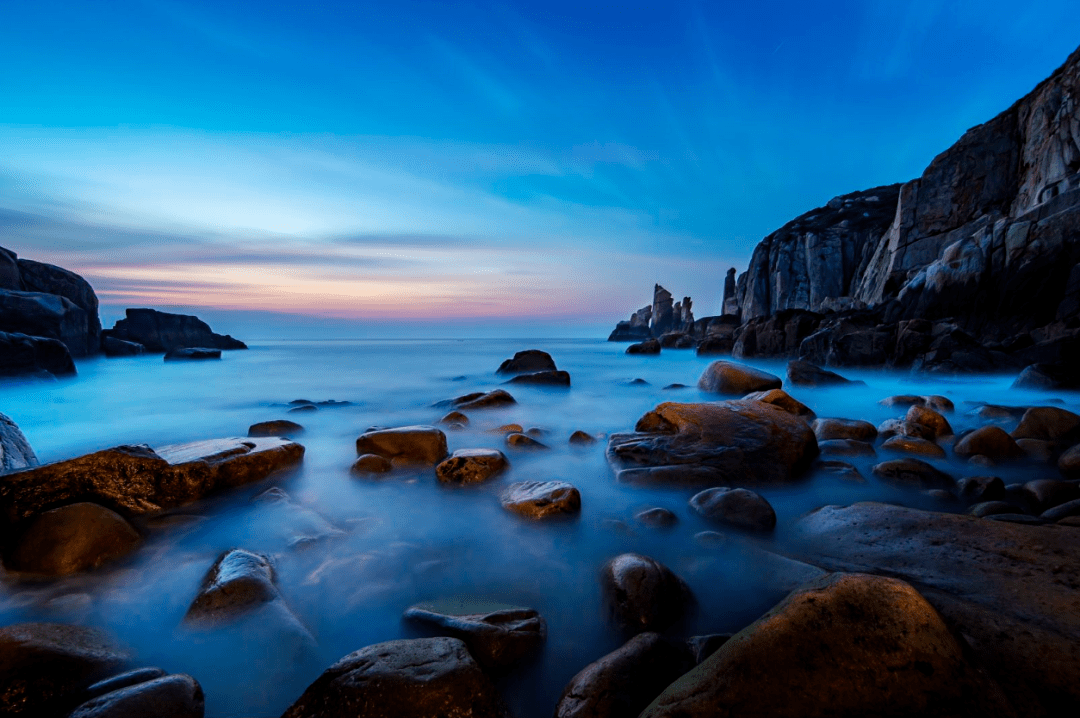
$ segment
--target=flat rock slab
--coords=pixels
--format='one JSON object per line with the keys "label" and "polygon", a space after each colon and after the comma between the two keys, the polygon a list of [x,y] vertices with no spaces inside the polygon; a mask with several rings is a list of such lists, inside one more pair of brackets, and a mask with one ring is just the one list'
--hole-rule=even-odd
{"label": "flat rock slab", "polygon": [[292,467],[302,461],[305,448],[289,439],[252,437],[219,439],[167,446],[155,450],[146,445],[120,446],[73,459],[48,464],[0,476],[0,520],[13,525],[51,508],[78,500],[87,500],[134,514],[146,514],[191,503],[216,491],[262,480],[275,471]]}
{"label": "flat rock slab", "polygon": [[914,585],[944,617],[959,628],[981,660],[1025,715],[1080,715],[1080,546],[1075,529],[1056,526],[1033,526],[870,503],[858,503],[848,507],[828,506],[804,517],[796,526],[801,559],[828,569],[866,571],[900,577]]}
{"label": "flat rock slab", "polygon": [[546,621],[533,609],[468,598],[449,598],[436,601],[417,604],[407,609],[403,615],[405,619],[426,624],[465,642],[471,655],[485,668],[500,671],[511,667],[538,650],[546,638]]}

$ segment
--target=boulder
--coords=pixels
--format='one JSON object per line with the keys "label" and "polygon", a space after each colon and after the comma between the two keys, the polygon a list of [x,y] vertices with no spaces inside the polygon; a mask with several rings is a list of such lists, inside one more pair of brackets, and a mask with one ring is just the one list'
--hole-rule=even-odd
{"label": "boulder", "polygon": [[423,624],[445,635],[463,640],[471,655],[485,669],[501,672],[519,663],[539,650],[546,638],[546,622],[534,609],[501,604],[465,597],[417,604],[405,610],[404,619]]}
{"label": "boulder", "polygon": [[1042,406],[1029,408],[1023,415],[1019,424],[1010,434],[1015,440],[1030,439],[1059,442],[1069,445],[1080,439],[1080,415],[1057,407]]}
{"label": "boulder", "polygon": [[1048,509],[1073,500],[1080,498],[1080,482],[1056,479],[1036,479],[1024,483],[1022,490],[1029,498],[1028,504],[1036,514],[1041,513]]}
{"label": "boulder", "polygon": [[280,596],[275,585],[275,573],[270,559],[263,555],[240,549],[233,549],[221,555],[205,576],[198,594],[190,606],[184,618],[185,622],[199,624],[214,624],[232,621],[251,612],[263,604],[279,600]]}
{"label": "boulder", "polygon": [[646,526],[654,528],[667,528],[673,526],[678,523],[678,518],[673,512],[665,508],[659,507],[655,507],[637,512],[634,517],[636,521]]}
{"label": "boulder", "polygon": [[660,344],[662,348],[681,349],[694,349],[697,344],[696,340],[691,336],[681,331],[672,331],[661,335],[657,340]]}
{"label": "boulder", "polygon": [[262,480],[274,472],[296,466],[303,459],[304,447],[288,439],[274,438],[231,438],[201,441],[152,449],[147,445],[120,446],[80,457],[21,470],[0,476],[0,519],[13,526],[36,514],[73,501],[84,500],[119,509],[129,514],[146,514],[191,503],[217,491]]}
{"label": "boulder", "polygon": [[646,632],[633,637],[621,647],[590,664],[573,677],[563,691],[555,710],[555,718],[614,718],[622,716],[637,716],[657,695],[694,665],[694,660],[686,644],[676,642],[653,632]]}
{"label": "boulder", "polygon": [[853,382],[834,372],[823,369],[812,363],[800,360],[789,361],[787,375],[789,383],[798,386],[818,386],[852,384]]}
{"label": "boulder", "polygon": [[987,425],[979,428],[961,437],[953,447],[954,453],[962,457],[981,455],[995,460],[1023,458],[1025,454],[1012,437],[1001,428],[993,425]]}
{"label": "boulder", "polygon": [[772,531],[775,527],[777,518],[774,509],[768,501],[755,492],[741,488],[733,489],[726,487],[719,487],[705,490],[693,496],[689,502],[690,507],[700,515],[711,521],[742,529],[754,531]]}
{"label": "boulder", "polygon": [[1000,688],[973,664],[940,615],[911,585],[899,580],[868,575],[837,573],[812,581],[797,589],[772,610],[726,642],[714,654],[670,686],[641,714],[641,718],[693,718],[709,716],[864,716],[868,715],[957,717],[1016,716]]}
{"label": "boulder", "polygon": [[936,458],[946,458],[946,452],[942,447],[931,441],[915,437],[901,436],[893,436],[885,441],[882,445],[882,449]]}
{"label": "boulder", "polygon": [[867,442],[850,439],[830,439],[818,442],[819,451],[822,456],[876,456],[876,451],[873,445]]}
{"label": "boulder", "polygon": [[102,695],[134,685],[166,676],[165,671],[159,668],[146,667],[131,670],[105,679],[93,684],[87,688],[84,694],[86,701]]}
{"label": "boulder", "polygon": [[986,500],[971,505],[968,509],[968,514],[979,518],[983,518],[995,515],[1018,513],[1020,510],[1014,505],[1008,502],[1001,500]]}
{"label": "boulder", "polygon": [[781,388],[782,380],[778,377],[745,365],[724,361],[715,361],[708,366],[699,379],[697,388],[707,392],[726,394],[745,395],[749,393]]}
{"label": "boulder", "polygon": [[905,436],[933,441],[935,436],[934,430],[930,427],[903,419],[888,419],[880,424],[877,428],[877,436],[886,440],[895,436]]}
{"label": "boulder", "polygon": [[128,308],[124,319],[118,321],[111,330],[104,332],[108,336],[142,345],[150,352],[169,352],[176,349],[197,347],[222,350],[247,349],[246,344],[229,336],[214,333],[206,323],[193,316],[168,313],[146,308]]}
{"label": "boulder", "polygon": [[542,450],[551,448],[541,442],[524,433],[518,432],[514,432],[506,435],[505,440],[506,444],[510,447],[525,450]]}
{"label": "boulder", "polygon": [[102,349],[106,356],[110,357],[143,355],[147,353],[146,349],[143,345],[133,342],[120,339],[111,336],[107,336],[102,339],[101,345]]}
{"label": "boulder", "polygon": [[29,292],[35,292],[61,296],[80,308],[86,315],[86,354],[96,354],[101,344],[101,326],[98,313],[99,306],[97,298],[91,286],[84,278],[68,270],[53,265],[25,259],[18,259],[18,266],[24,288]]}
{"label": "boulder", "polygon": [[459,411],[450,411],[440,419],[438,423],[441,425],[455,425],[468,426],[470,422],[467,415]]}
{"label": "boulder", "polygon": [[524,384],[550,386],[558,386],[569,387],[571,383],[569,372],[552,370],[550,371],[542,371],[520,374],[510,379],[505,383],[512,384]]}
{"label": "boulder", "polygon": [[359,714],[373,718],[432,718],[436,716],[453,716],[463,718],[508,718],[508,714],[493,685],[470,655],[464,642],[455,638],[424,638],[391,641],[370,646],[346,656],[325,671],[284,714],[281,718],[354,718]]}
{"label": "boulder", "polygon": [[580,430],[575,430],[569,439],[569,444],[577,446],[590,446],[596,443],[597,439],[592,435]]}
{"label": "boulder", "polygon": [[221,359],[221,350],[217,349],[201,347],[183,347],[168,350],[164,357],[164,361],[206,360],[217,360]]}
{"label": "boulder", "polygon": [[977,477],[967,477],[957,481],[957,487],[960,497],[969,501],[978,502],[1002,500],[1006,497],[1005,486],[1001,478],[988,476],[981,476]]}
{"label": "boulder", "polygon": [[534,519],[567,514],[579,514],[581,507],[581,498],[578,489],[568,483],[560,481],[530,481],[510,484],[501,496],[502,506],[509,511]]}
{"label": "boulder", "polygon": [[872,441],[877,437],[878,431],[871,423],[861,420],[857,420],[837,418],[819,418],[812,422],[811,427],[817,439],[821,441],[836,439],[846,439],[860,441]]}
{"label": "boulder", "polygon": [[815,469],[831,474],[843,480],[855,483],[865,483],[866,480],[855,466],[847,462],[836,460],[821,460],[815,463]]}
{"label": "boulder", "polygon": [[248,437],[282,437],[297,436],[302,434],[306,431],[303,426],[297,423],[287,420],[273,420],[271,421],[261,422],[251,425],[248,432]]}
{"label": "boulder", "polygon": [[1057,456],[1057,447],[1055,442],[1050,441],[1022,438],[1015,441],[1029,459],[1046,464],[1053,464]]}
{"label": "boulder", "polygon": [[369,431],[357,438],[356,445],[358,455],[373,454],[384,457],[396,465],[436,465],[447,456],[447,445],[445,433],[435,427],[414,425],[402,427]]}
{"label": "boulder", "polygon": [[609,440],[608,458],[615,467],[628,469],[619,474],[620,480],[650,483],[698,485],[721,484],[734,486],[791,482],[807,470],[819,451],[813,433],[804,421],[777,407],[757,401],[732,400],[712,403],[683,404],[670,402],[663,403],[637,421],[635,434],[613,434]]}
{"label": "boulder", "polygon": [[18,540],[5,561],[7,569],[50,576],[62,576],[89,570],[133,552],[142,542],[141,536],[123,517],[100,505],[81,502],[46,511],[33,519]]}
{"label": "boulder", "polygon": [[773,389],[768,391],[754,392],[746,395],[743,399],[749,401],[759,401],[776,406],[794,415],[812,420],[815,415],[811,409],[789,395],[781,389]]}
{"label": "boulder", "polygon": [[634,633],[663,630],[681,618],[688,608],[693,596],[685,583],[665,566],[651,558],[633,553],[624,553],[608,561],[601,570],[601,587],[611,615],[616,623],[623,629]]}
{"label": "boulder", "polygon": [[497,389],[487,392],[475,392],[437,403],[439,407],[449,406],[461,410],[467,410],[503,407],[516,404],[514,397],[504,390]]}
{"label": "boulder", "polygon": [[1080,499],[1073,499],[1073,500],[1062,503],[1046,510],[1040,515],[1040,519],[1046,522],[1058,522],[1066,518],[1080,516]]}
{"label": "boulder", "polygon": [[552,358],[548,353],[538,350],[517,351],[513,358],[505,360],[496,371],[497,374],[521,374],[537,372],[553,372],[557,370],[557,366]]}
{"label": "boulder", "polygon": [[895,395],[885,398],[879,402],[882,406],[891,407],[906,408],[914,405],[923,406],[939,412],[954,411],[954,403],[946,397],[938,395],[923,396],[915,395]]}
{"label": "boulder", "polygon": [[128,663],[130,656],[99,630],[77,626],[45,623],[23,623],[0,628],[0,715],[29,718],[64,716],[82,700],[83,692],[92,684],[115,673]]}
{"label": "boulder", "polygon": [[1072,367],[1066,366],[1061,364],[1037,363],[1028,366],[1021,371],[1012,385],[1013,389],[1030,389],[1048,391],[1066,389],[1074,389],[1080,386],[1080,378]]}
{"label": "boulder", "polygon": [[656,339],[650,339],[628,346],[625,353],[628,354],[655,355],[661,353],[661,345]]}
{"label": "boulder", "polygon": [[734,339],[730,336],[712,336],[706,338],[699,343],[696,349],[696,355],[701,356],[726,355],[731,355],[734,345]]}
{"label": "boulder", "polygon": [[0,412],[0,474],[37,465],[38,461],[36,456],[25,436],[15,422]]}
{"label": "boulder", "polygon": [[34,375],[48,377],[58,377],[76,374],[76,368],[68,347],[60,340],[18,333],[0,331],[0,377],[27,375]]}
{"label": "boulder", "polygon": [[350,468],[351,472],[358,475],[373,474],[380,474],[392,471],[393,466],[390,460],[382,456],[374,454],[363,454],[354,462]]}
{"label": "boulder", "polygon": [[912,405],[908,410],[905,417],[906,421],[928,427],[933,433],[931,439],[935,440],[953,434],[953,430],[947,419],[940,413],[926,406],[920,405]]}
{"label": "boulder", "polygon": [[198,682],[189,675],[177,674],[151,680],[116,690],[92,699],[79,706],[70,714],[69,718],[204,718],[204,698],[202,689]]}
{"label": "boulder", "polygon": [[949,475],[918,459],[906,458],[887,461],[875,465],[872,469],[872,473],[877,477],[889,483],[910,488],[935,489],[952,489],[955,485],[954,479]]}
{"label": "boulder", "polygon": [[455,451],[451,457],[438,464],[436,468],[436,476],[440,482],[452,484],[465,484],[480,483],[492,478],[504,470],[508,464],[505,456],[502,452],[492,449],[460,449]]}
{"label": "boulder", "polygon": [[1058,467],[1061,473],[1067,477],[1076,479],[1080,477],[1080,443],[1063,453],[1059,458],[1058,463]]}
{"label": "boulder", "polygon": [[72,357],[82,357],[98,350],[98,345],[91,346],[88,340],[88,318],[85,311],[64,297],[48,293],[0,290],[0,331],[58,340],[65,345]]}

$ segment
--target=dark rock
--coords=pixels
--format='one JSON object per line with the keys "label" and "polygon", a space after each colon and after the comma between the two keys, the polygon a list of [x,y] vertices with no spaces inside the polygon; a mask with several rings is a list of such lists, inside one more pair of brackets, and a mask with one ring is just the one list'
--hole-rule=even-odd
{"label": "dark rock", "polygon": [[881,438],[886,440],[895,436],[905,436],[933,441],[935,434],[934,430],[930,427],[903,419],[890,419],[883,422],[877,428],[877,435]]}
{"label": "dark rock", "polygon": [[90,284],[80,276],[68,270],[52,265],[25,259],[18,259],[18,266],[25,291],[44,293],[63,297],[78,307],[85,313],[87,328],[85,343],[85,354],[96,354],[101,344],[101,326],[98,313],[98,300]]}
{"label": "dark rock", "polygon": [[464,641],[470,653],[480,665],[489,670],[502,671],[515,665],[540,649],[546,637],[546,621],[533,609],[492,603],[470,597],[461,599],[449,599],[414,605],[405,611],[404,619],[429,625],[450,636]]}
{"label": "dark rock", "polygon": [[880,325],[875,316],[843,315],[823,322],[818,330],[805,338],[799,346],[798,358],[820,365],[829,366],[884,366],[893,354],[895,347],[895,325]]}
{"label": "dark rock", "polygon": [[613,618],[620,627],[634,633],[661,630],[671,625],[684,615],[692,598],[689,589],[682,580],[662,564],[646,556],[625,552],[604,564],[601,573],[601,586]]}
{"label": "dark rock", "polygon": [[460,449],[455,451],[451,457],[438,464],[436,468],[436,476],[440,482],[451,484],[470,484],[483,482],[497,475],[507,467],[508,463],[505,456],[500,451],[492,449]]}
{"label": "dark rock", "polygon": [[97,504],[82,502],[47,511],[35,517],[18,540],[5,562],[8,569],[50,576],[62,576],[92,569],[133,552],[141,543],[141,536],[127,521],[113,511]]}
{"label": "dark rock", "polygon": [[295,406],[292,408],[288,409],[288,413],[312,413],[318,411],[319,407],[313,404],[304,404],[302,405]]}
{"label": "dark rock", "polygon": [[78,626],[40,623],[27,623],[0,627],[0,715],[31,718],[64,716],[81,701],[87,687],[123,668],[129,662],[129,655],[98,630]]}
{"label": "dark rock", "polygon": [[687,644],[693,653],[695,665],[699,664],[709,657],[714,653],[732,637],[732,634],[708,634],[710,635],[693,636],[688,639]]}
{"label": "dark rock", "polygon": [[441,425],[445,425],[458,424],[464,426],[468,426],[470,422],[467,416],[463,413],[459,411],[451,411],[441,418],[438,423]]}
{"label": "dark rock", "polygon": [[874,466],[872,471],[875,476],[883,480],[896,485],[927,489],[943,488],[951,489],[955,486],[955,482],[951,476],[918,459],[905,458],[883,462]]}
{"label": "dark rock", "polygon": [[451,400],[440,402],[435,406],[450,406],[460,410],[465,410],[502,407],[516,404],[516,400],[505,390],[497,389],[489,392],[476,392],[464,395]]}
{"label": "dark rock", "polygon": [[745,395],[749,393],[781,388],[783,382],[778,377],[745,365],[723,361],[716,361],[709,365],[699,379],[697,387],[703,391],[724,394]]}
{"label": "dark rock", "polygon": [[1037,526],[1045,523],[1041,518],[1025,514],[1017,513],[995,513],[984,516],[987,519],[1011,523]]}
{"label": "dark rock", "polygon": [[746,395],[743,399],[749,401],[759,401],[776,406],[796,416],[813,419],[815,415],[811,409],[789,395],[781,389],[773,389],[768,391],[754,392]]}
{"label": "dark rock", "polygon": [[109,357],[128,356],[136,356],[146,354],[146,349],[140,344],[108,336],[102,339],[101,346],[104,353]]}
{"label": "dark rock", "polygon": [[654,288],[650,327],[654,337],[658,337],[675,327],[674,309],[672,303],[672,295],[657,283]]}
{"label": "dark rock", "polygon": [[0,247],[0,290],[8,290],[23,291],[25,288],[22,282],[17,256],[13,251]]}
{"label": "dark rock", "polygon": [[839,478],[857,483],[865,483],[865,479],[855,466],[847,462],[835,460],[821,460],[815,463],[815,468],[829,473],[835,475]]}
{"label": "dark rock", "polygon": [[635,514],[634,518],[643,525],[655,528],[665,528],[673,526],[678,522],[677,516],[670,510],[660,507],[656,507],[643,510]]}
{"label": "dark rock", "polygon": [[551,370],[520,374],[510,379],[505,383],[512,384],[525,384],[569,387],[571,383],[569,372],[563,371],[559,371]]}
{"label": "dark rock", "polygon": [[809,362],[800,360],[795,360],[788,363],[788,381],[792,384],[798,386],[817,386],[851,384],[853,382],[838,374],[821,368]]}
{"label": "dark rock", "polygon": [[867,421],[836,418],[820,418],[813,421],[811,426],[816,437],[819,441],[838,439],[846,439],[860,441],[873,441],[878,435],[877,429]]}
{"label": "dark rock", "polygon": [[76,374],[76,369],[70,352],[67,346],[59,340],[23,334],[0,331],[0,377],[27,375],[52,376],[56,377]]}
{"label": "dark rock", "polygon": [[961,437],[953,447],[954,453],[962,457],[968,457],[980,455],[995,459],[1008,459],[1023,458],[1025,454],[1008,433],[996,426],[988,425],[977,429]]}
{"label": "dark rock", "polygon": [[1059,407],[1032,407],[1026,411],[1016,429],[1011,432],[1011,436],[1016,440],[1025,439],[1031,439],[1060,442],[1067,446],[1080,439],[1080,415],[1060,408]]}
{"label": "dark rock", "polygon": [[609,441],[608,456],[613,466],[629,469],[619,473],[620,480],[648,483],[672,483],[690,485],[715,484],[746,485],[790,482],[800,476],[818,454],[817,443],[812,432],[804,421],[772,405],[759,402],[735,400],[700,404],[662,403],[639,420],[634,434],[613,434]]}
{"label": "dark rock", "polygon": [[108,693],[159,678],[164,677],[167,673],[160,668],[146,667],[125,672],[98,682],[88,687],[84,694],[85,700],[89,700]]}
{"label": "dark rock", "polygon": [[946,452],[942,447],[931,441],[915,437],[901,436],[892,436],[881,445],[883,449],[935,458],[946,458]]}
{"label": "dark rock", "polygon": [[690,650],[686,646],[652,632],[636,635],[620,648],[589,665],[572,678],[564,690],[555,711],[556,718],[613,718],[625,716],[637,716],[660,692],[694,665]]}
{"label": "dark rock", "polygon": [[726,487],[706,489],[692,497],[689,502],[691,508],[708,520],[743,529],[757,531],[772,531],[776,524],[776,514],[769,502],[755,492],[741,488],[733,489]]}
{"label": "dark rock", "polygon": [[356,718],[358,713],[373,718],[432,718],[439,716],[470,718],[509,718],[493,685],[470,655],[464,642],[455,638],[427,638],[391,641],[370,646],[346,656],[325,671],[284,714],[282,718]]}
{"label": "dark rock", "polygon": [[1080,385],[1080,378],[1073,369],[1057,364],[1038,363],[1027,366],[1018,376],[1012,385],[1013,389],[1030,389],[1050,391],[1050,390],[1073,389]]}
{"label": "dark rock", "polygon": [[681,349],[691,349],[695,348],[697,343],[692,337],[681,331],[672,331],[661,335],[657,340],[660,344],[662,348]]}
{"label": "dark rock", "polygon": [[534,519],[566,514],[579,514],[581,507],[581,498],[578,489],[568,483],[560,481],[531,481],[510,484],[501,496],[502,507],[510,511]]}
{"label": "dark rock", "polygon": [[64,344],[73,357],[82,357],[98,350],[98,345],[91,346],[88,339],[88,318],[85,311],[64,297],[47,293],[0,290],[0,331],[58,340]]}
{"label": "dark rock", "polygon": [[594,445],[598,440],[592,435],[580,430],[576,430],[569,438],[569,443],[572,445],[583,446]]}
{"label": "dark rock", "polygon": [[696,351],[697,356],[728,355],[732,354],[735,340],[729,336],[714,336],[706,338],[698,344]]}
{"label": "dark rock", "polygon": [[363,454],[353,463],[350,469],[352,473],[360,475],[371,474],[380,474],[392,471],[393,467],[390,459],[374,454]]}
{"label": "dark rock", "polygon": [[743,358],[787,356],[797,356],[804,339],[813,333],[820,326],[821,316],[815,313],[798,310],[785,310],[768,317],[752,319],[744,324],[736,333],[732,353],[734,357]]}
{"label": "dark rock", "polygon": [[202,718],[204,714],[204,698],[202,688],[193,677],[183,674],[177,674],[156,679],[119,689],[92,699],[81,705],[70,714],[69,718]]}
{"label": "dark rock", "polygon": [[[37,465],[38,461],[36,456],[25,436],[15,422],[0,412],[0,474]],[[1,258],[4,252],[0,252]]]}
{"label": "dark rock", "polygon": [[625,383],[628,386],[651,386],[650,382],[647,381],[639,377]]}
{"label": "dark rock", "polygon": [[930,408],[920,405],[914,405],[908,408],[905,418],[906,421],[924,426],[928,428],[932,431],[932,435],[931,439],[935,440],[945,436],[949,436],[953,434],[953,430],[947,419],[940,413]]}
{"label": "dark rock", "polygon": [[1080,478],[1080,443],[1065,452],[1061,455],[1058,461],[1058,467],[1060,472],[1067,477],[1074,478]]}
{"label": "dark rock", "polygon": [[188,347],[169,350],[164,357],[164,361],[191,360],[206,360],[221,359],[221,350],[217,349],[197,347]]}
{"label": "dark rock", "polygon": [[1036,479],[1025,483],[1022,490],[1030,499],[1028,503],[1036,514],[1058,505],[1080,498],[1080,482],[1055,479]]}
{"label": "dark rock", "polygon": [[553,372],[558,369],[552,357],[548,353],[538,350],[526,350],[515,353],[514,357],[503,362],[495,373],[500,374],[518,374],[540,372]]}
{"label": "dark rock", "polygon": [[652,355],[661,353],[661,346],[659,342],[654,339],[649,339],[636,344],[632,344],[627,348],[625,353],[630,354],[637,354]]}
{"label": "dark rock", "polygon": [[1014,505],[1002,500],[986,500],[972,505],[968,509],[968,513],[973,516],[980,518],[998,514],[1009,514],[1016,513],[1020,510]]}
{"label": "dark rock", "polygon": [[303,426],[294,422],[286,420],[272,420],[251,425],[249,428],[248,436],[255,437],[280,437],[297,436],[303,434],[305,430]]}
{"label": "dark rock", "polygon": [[[834,573],[804,585],[762,617],[728,641],[707,660],[669,687],[641,714],[641,718],[690,718],[725,715],[789,716],[863,716],[867,715],[926,716],[1011,716],[1016,715],[999,688],[974,665],[939,614],[910,585],[899,580],[860,574]],[[782,682],[771,680],[776,675],[785,676]]]}
{"label": "dark rock", "polygon": [[1080,499],[1074,499],[1047,509],[1039,517],[1045,522],[1057,522],[1065,518],[1071,517],[1080,516]]}
{"label": "dark rock", "polygon": [[620,321],[609,336],[607,341],[616,342],[624,341],[635,342],[651,339],[651,331],[647,325],[633,325],[629,322],[625,321]]}
{"label": "dark rock", "polygon": [[356,445],[358,455],[373,454],[389,459],[393,464],[416,465],[436,465],[447,456],[447,445],[445,433],[433,426],[407,426],[402,427],[369,431],[357,438]]}
{"label": "dark rock", "polygon": [[894,395],[880,401],[881,405],[888,407],[906,408],[912,406],[923,406],[938,412],[952,411],[955,409],[953,402],[946,397],[938,395],[925,396],[913,395]]}
{"label": "dark rock", "polygon": [[150,309],[136,309],[128,308],[126,312],[126,318],[118,321],[111,330],[106,331],[104,335],[143,345],[150,352],[168,352],[182,348],[203,348],[224,350],[247,349],[246,344],[227,335],[215,334],[206,323],[193,316],[168,313]]}
{"label": "dark rock", "polygon": [[1055,443],[1056,442],[1032,439],[1017,439],[1016,443],[1023,451],[1028,458],[1045,464],[1054,464],[1057,454],[1057,447]]}
{"label": "dark rock", "polygon": [[297,399],[289,402],[288,404],[291,406],[295,406],[312,405],[316,403],[312,401],[307,399]]}
{"label": "dark rock", "polygon": [[216,623],[232,621],[262,605],[280,599],[274,580],[274,568],[266,556],[240,549],[233,549],[220,556],[205,577],[199,592],[189,608],[184,621],[196,623]]}
{"label": "dark rock", "polygon": [[875,456],[877,453],[873,445],[867,442],[850,439],[829,439],[822,441],[818,441],[820,455],[825,456]]}
{"label": "dark rock", "polygon": [[689,388],[687,385],[679,383],[673,383],[663,387],[662,390],[672,390]]}
{"label": "dark rock", "polygon": [[975,502],[983,502],[1001,500],[1005,498],[1005,486],[1001,478],[995,477],[983,476],[981,477],[967,477],[958,481],[957,486],[960,496],[967,500]]}
{"label": "dark rock", "polygon": [[529,450],[546,449],[551,448],[544,444],[523,433],[516,432],[508,434],[505,438],[507,445],[513,448]]}

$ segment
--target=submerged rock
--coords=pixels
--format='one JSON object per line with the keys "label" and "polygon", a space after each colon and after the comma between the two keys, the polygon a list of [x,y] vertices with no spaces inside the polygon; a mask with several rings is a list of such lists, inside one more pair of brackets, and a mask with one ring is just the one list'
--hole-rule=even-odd
{"label": "submerged rock", "polygon": [[697,388],[707,392],[726,394],[745,395],[749,393],[781,388],[783,382],[780,378],[768,373],[746,365],[724,361],[713,361],[706,369],[699,379]]}
{"label": "submerged rock", "polygon": [[107,693],[83,703],[70,714],[69,718],[204,718],[204,698],[202,688],[194,678],[185,674],[176,674],[136,684]]}
{"label": "submerged rock", "polygon": [[522,374],[536,372],[556,371],[557,367],[553,359],[548,353],[538,350],[517,351],[513,358],[505,360],[496,371],[497,374]]}
{"label": "submerged rock", "polygon": [[512,405],[517,403],[513,396],[504,390],[497,389],[487,392],[476,392],[457,397],[453,399],[437,403],[436,406],[451,406],[460,410],[470,410],[486,408],[497,408]]}
{"label": "submerged rock", "polygon": [[449,458],[436,465],[436,476],[440,482],[454,484],[464,484],[481,483],[495,476],[504,470],[508,464],[505,456],[500,451],[492,449],[459,449]]}
{"label": "submerged rock", "polygon": [[578,514],[581,508],[581,498],[578,489],[568,483],[560,481],[531,481],[511,484],[502,495],[501,500],[502,506],[509,511],[534,519],[538,519],[561,514]]}
{"label": "submerged rock", "polygon": [[351,472],[358,475],[373,474],[380,474],[392,471],[393,466],[390,460],[382,456],[374,454],[363,454],[357,458],[350,468]]}
{"label": "submerged rock", "polygon": [[445,434],[434,426],[410,426],[369,431],[357,438],[356,445],[358,455],[373,454],[384,457],[395,464],[434,465],[443,460],[447,455],[447,444]]}
{"label": "submerged rock", "polygon": [[569,444],[577,446],[588,446],[596,443],[597,439],[592,435],[580,430],[575,430],[569,439]]}
{"label": "submerged rock", "polygon": [[548,449],[549,447],[541,442],[524,433],[518,432],[509,433],[505,438],[506,444],[512,448],[528,450]]}
{"label": "submerged rock", "polygon": [[525,384],[570,387],[571,381],[569,373],[565,371],[542,371],[536,372],[520,374],[507,381],[508,384]]}
{"label": "submerged rock", "polygon": [[142,542],[141,536],[124,518],[109,509],[93,503],[81,502],[50,510],[35,517],[16,542],[5,563],[8,569],[51,576],[61,576],[89,570],[133,552]]}
{"label": "submerged rock", "polygon": [[275,576],[271,561],[265,556],[241,549],[234,549],[220,556],[205,577],[199,592],[186,613],[184,621],[195,623],[215,623],[231,621],[250,612],[263,604],[278,600],[280,597],[274,582]]}
{"label": "submerged rock", "polygon": [[286,420],[273,420],[254,424],[249,427],[248,436],[257,437],[268,437],[272,436],[281,437],[296,436],[304,433],[304,427],[298,423]]}
{"label": "submerged rock", "polygon": [[838,439],[845,439],[861,441],[873,441],[879,432],[871,423],[860,420],[833,418],[820,418],[813,421],[811,426],[818,441]]}
{"label": "submerged rock", "polygon": [[170,350],[165,354],[164,361],[189,360],[208,360],[221,359],[221,350],[217,349],[197,347],[187,347]]}
{"label": "submerged rock", "polygon": [[776,525],[776,514],[769,502],[755,492],[741,488],[733,489],[726,487],[708,489],[697,494],[690,499],[689,504],[691,508],[706,519],[739,528],[755,531],[771,531]]}
{"label": "submerged rock", "polygon": [[650,339],[628,346],[625,352],[627,354],[654,355],[661,353],[661,345],[656,339]]}
{"label": "submerged rock", "polygon": [[627,553],[613,558],[604,565],[601,572],[601,586],[613,618],[620,627],[634,633],[663,630],[681,618],[686,611],[692,598],[690,591],[684,582],[664,565],[653,559],[639,554]]}
{"label": "submerged rock", "polygon": [[546,623],[537,611],[530,608],[517,607],[470,598],[448,599],[414,605],[405,611],[404,619],[429,625],[452,637],[463,640],[474,658],[485,668],[500,671],[510,668],[540,649],[546,637]]}
{"label": "submerged rock", "polygon": [[665,508],[659,507],[655,507],[637,512],[634,517],[638,522],[646,526],[657,528],[667,528],[675,525],[678,521],[676,514]]}
{"label": "submerged rock", "polygon": [[911,458],[886,461],[875,465],[872,470],[874,476],[893,484],[914,488],[933,489],[941,488],[950,489],[955,487],[955,481],[951,476],[920,460]]}
{"label": "submerged rock", "polygon": [[823,369],[812,363],[800,360],[789,361],[787,376],[790,383],[797,386],[818,386],[851,384],[864,382],[854,382],[834,372]]}

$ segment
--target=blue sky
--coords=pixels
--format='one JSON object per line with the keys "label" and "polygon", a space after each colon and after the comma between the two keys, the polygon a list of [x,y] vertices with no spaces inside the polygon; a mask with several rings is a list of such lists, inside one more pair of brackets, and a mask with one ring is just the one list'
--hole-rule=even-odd
{"label": "blue sky", "polygon": [[692,295],[699,316],[718,312],[725,268],[743,268],[757,240],[783,223],[838,194],[912,178],[966,130],[1005,109],[1063,62],[1080,41],[1073,2],[832,2],[560,2],[214,3],[137,0],[81,2],[4,2],[0,37],[0,246],[78,270],[94,284],[109,312],[136,305],[272,311],[358,320],[503,322],[591,328],[607,324],[646,302],[657,280],[678,296]]}

